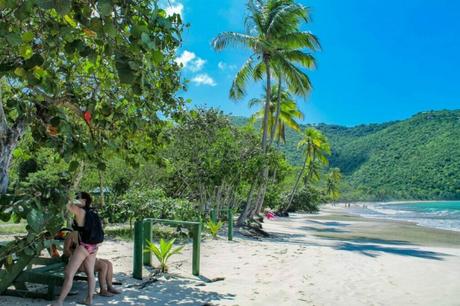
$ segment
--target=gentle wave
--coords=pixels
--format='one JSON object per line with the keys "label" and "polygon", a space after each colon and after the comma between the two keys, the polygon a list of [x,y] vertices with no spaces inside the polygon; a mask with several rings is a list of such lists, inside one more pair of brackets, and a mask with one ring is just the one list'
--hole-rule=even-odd
{"label": "gentle wave", "polygon": [[418,225],[433,228],[443,229],[456,231],[460,231],[460,202],[453,201],[451,202],[408,202],[395,204],[381,203],[375,203],[367,205],[365,208],[358,208],[356,207],[350,210],[353,213],[365,217],[387,219],[393,220],[414,222]]}

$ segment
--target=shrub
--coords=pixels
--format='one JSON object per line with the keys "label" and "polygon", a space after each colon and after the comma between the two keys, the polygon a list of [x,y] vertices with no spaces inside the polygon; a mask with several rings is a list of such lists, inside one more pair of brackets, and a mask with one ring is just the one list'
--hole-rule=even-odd
{"label": "shrub", "polygon": [[[293,198],[291,208],[290,206],[289,212],[298,211],[312,212],[316,212],[319,210],[318,206],[322,200],[322,196],[321,192],[317,189],[313,187],[304,187],[299,189],[296,193]],[[288,203],[289,199],[290,193],[287,193],[283,196],[285,205]]]}
{"label": "shrub", "polygon": [[223,225],[224,224],[222,221],[214,222],[211,220],[210,219],[207,223],[207,227],[213,238],[216,238],[218,233],[220,229]]}
{"label": "shrub", "polygon": [[167,272],[168,270],[167,262],[170,257],[175,254],[180,254],[180,253],[183,248],[183,246],[173,249],[172,247],[175,241],[175,239],[173,239],[167,242],[163,239],[160,239],[160,243],[159,247],[158,247],[153,243],[147,240],[146,241],[148,246],[145,250],[153,253],[160,263],[160,267],[159,268],[162,273]]}

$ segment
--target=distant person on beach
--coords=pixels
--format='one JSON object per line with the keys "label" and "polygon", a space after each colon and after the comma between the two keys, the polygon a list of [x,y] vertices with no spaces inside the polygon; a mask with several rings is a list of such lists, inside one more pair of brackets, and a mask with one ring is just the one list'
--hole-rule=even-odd
{"label": "distant person on beach", "polygon": [[[113,294],[118,294],[122,292],[113,287],[112,281],[113,277],[113,265],[109,260],[97,258],[96,259],[94,270],[98,275],[100,290],[99,294],[102,296],[113,296]],[[78,245],[78,233],[79,232],[75,231],[68,234],[64,242],[64,257],[70,257]],[[80,272],[86,272],[84,265],[83,263],[78,270]]]}

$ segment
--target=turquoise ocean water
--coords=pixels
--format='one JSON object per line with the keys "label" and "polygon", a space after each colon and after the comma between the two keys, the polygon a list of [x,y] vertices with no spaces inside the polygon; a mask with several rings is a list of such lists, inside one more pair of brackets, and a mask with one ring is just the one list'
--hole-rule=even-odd
{"label": "turquoise ocean water", "polygon": [[434,202],[407,202],[395,204],[391,203],[379,203],[367,205],[367,208],[357,208],[353,209],[353,212],[366,217],[389,219],[413,222],[421,226],[450,230],[460,231],[460,201]]}

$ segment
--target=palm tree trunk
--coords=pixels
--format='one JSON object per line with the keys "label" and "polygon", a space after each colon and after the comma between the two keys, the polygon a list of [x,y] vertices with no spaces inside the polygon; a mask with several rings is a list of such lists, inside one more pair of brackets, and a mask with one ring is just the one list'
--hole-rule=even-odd
{"label": "palm tree trunk", "polygon": [[274,123],[272,127],[270,140],[269,147],[273,143],[276,131],[278,124],[280,112],[281,98],[281,92],[282,78],[280,74],[278,81],[278,93],[276,110],[275,119]]}
{"label": "palm tree trunk", "polygon": [[263,125],[262,147],[262,148],[266,153],[267,149],[267,145],[268,127],[268,121],[270,105],[271,85],[271,78],[270,65],[268,56],[264,55],[264,60],[266,67],[266,74],[267,78],[266,83],[266,98],[264,114]]}
{"label": "palm tree trunk", "polygon": [[248,218],[252,201],[253,194],[255,187],[256,183],[257,182],[253,183],[249,192],[248,195],[245,208],[243,212],[240,215],[237,221],[237,225],[239,226],[243,226]]}
{"label": "palm tree trunk", "polygon": [[303,174],[305,170],[307,162],[307,158],[306,157],[302,168],[298,175],[294,186],[290,196],[289,201],[287,205],[284,209],[284,210],[282,211],[287,212],[290,207],[292,203],[293,198],[298,187],[298,185]]}

